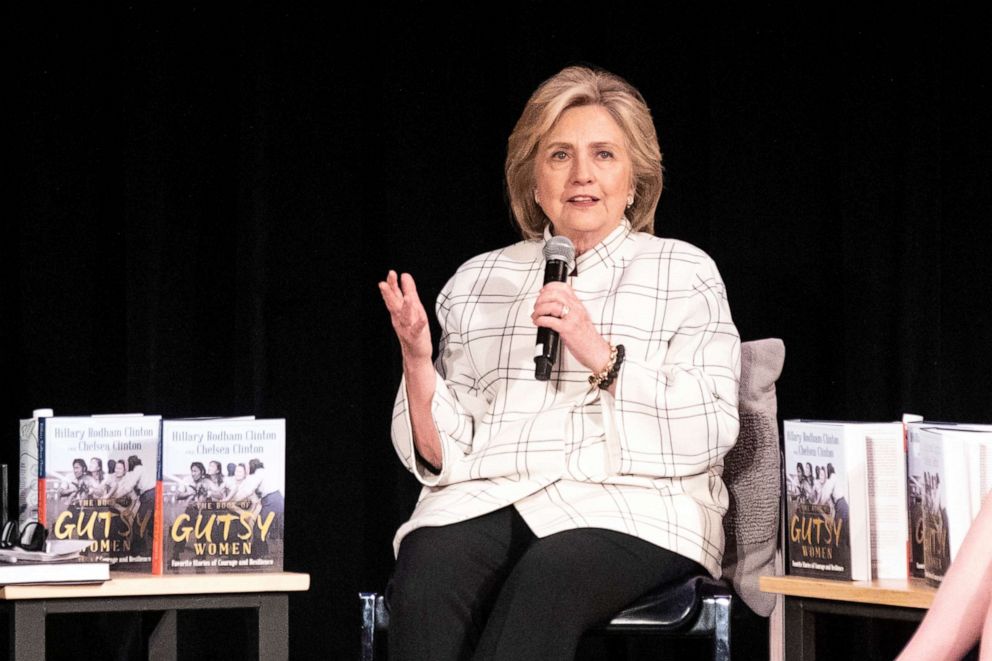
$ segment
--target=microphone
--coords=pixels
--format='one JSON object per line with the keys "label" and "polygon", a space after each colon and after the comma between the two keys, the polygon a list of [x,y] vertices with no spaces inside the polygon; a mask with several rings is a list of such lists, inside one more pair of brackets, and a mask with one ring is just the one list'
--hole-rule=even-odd
{"label": "microphone", "polygon": [[[555,236],[546,241],[543,251],[546,262],[544,281],[545,285],[551,282],[565,282],[574,268],[574,258],[575,250],[573,244],[566,236]],[[535,363],[535,379],[542,381],[546,381],[550,379],[552,368],[557,358],[559,351],[559,334],[549,328],[539,326],[537,334],[534,359]]]}

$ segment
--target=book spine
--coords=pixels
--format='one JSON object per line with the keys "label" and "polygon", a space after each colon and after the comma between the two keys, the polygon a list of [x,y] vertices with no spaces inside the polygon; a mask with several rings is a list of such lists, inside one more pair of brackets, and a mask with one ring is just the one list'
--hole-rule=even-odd
{"label": "book spine", "polygon": [[47,493],[46,483],[45,462],[46,418],[40,418],[38,422],[38,521],[43,525],[47,525],[46,499]]}
{"label": "book spine", "polygon": [[151,570],[153,575],[161,575],[163,571],[163,504],[164,500],[163,495],[163,484],[161,478],[156,482],[155,506],[153,526],[153,536]]}
{"label": "book spine", "polygon": [[164,442],[164,421],[160,419],[156,467],[156,482],[155,509],[153,522],[151,574],[156,575],[163,575],[164,542],[164,532],[163,528],[164,516],[163,462]]}
{"label": "book spine", "polygon": [[0,506],[2,506],[2,510],[0,510],[0,525],[5,526],[9,519],[9,499],[8,464],[0,464]]}

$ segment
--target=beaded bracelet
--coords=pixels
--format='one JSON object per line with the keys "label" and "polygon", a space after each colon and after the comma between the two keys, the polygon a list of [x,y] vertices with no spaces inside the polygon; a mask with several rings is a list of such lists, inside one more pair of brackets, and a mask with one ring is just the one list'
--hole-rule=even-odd
{"label": "beaded bracelet", "polygon": [[611,346],[610,358],[606,366],[598,373],[589,376],[589,383],[603,389],[607,389],[613,382],[616,378],[625,355],[625,349],[623,345]]}

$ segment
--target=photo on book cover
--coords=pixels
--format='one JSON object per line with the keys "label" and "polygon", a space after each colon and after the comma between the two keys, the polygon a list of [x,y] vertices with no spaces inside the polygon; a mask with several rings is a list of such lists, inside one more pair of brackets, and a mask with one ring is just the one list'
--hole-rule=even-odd
{"label": "photo on book cover", "polygon": [[950,563],[950,545],[948,515],[942,496],[943,487],[939,469],[923,473],[923,525],[924,535],[923,552],[925,577],[931,582],[939,583]]}

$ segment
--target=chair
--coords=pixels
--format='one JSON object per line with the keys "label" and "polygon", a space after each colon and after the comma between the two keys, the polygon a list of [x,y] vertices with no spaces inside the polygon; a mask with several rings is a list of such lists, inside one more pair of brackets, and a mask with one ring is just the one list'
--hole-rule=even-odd
{"label": "chair", "polygon": [[[759,592],[758,583],[759,576],[773,574],[779,519],[781,460],[779,442],[775,385],[784,364],[784,345],[780,339],[764,339],[742,343],[742,370],[739,394],[740,431],[738,442],[724,460],[724,476],[730,495],[730,506],[724,520],[726,541],[722,580],[714,580],[708,576],[697,576],[683,582],[661,586],[625,609],[596,631],[612,634],[640,634],[712,637],[714,661],[731,659],[731,628],[732,610],[739,597],[750,610],[763,618],[770,615],[775,603],[774,596]],[[361,661],[373,661],[376,632],[388,629],[389,613],[383,598],[375,593],[361,593],[362,614]]]}

